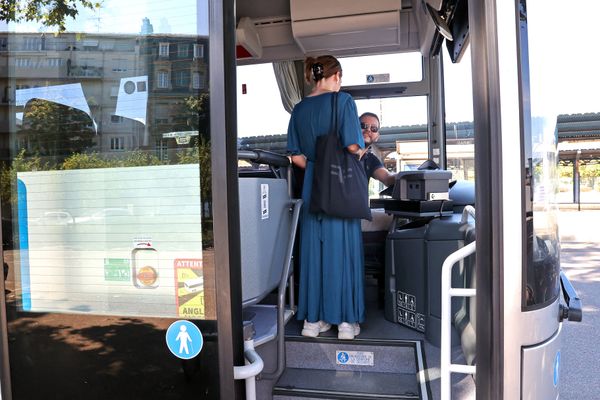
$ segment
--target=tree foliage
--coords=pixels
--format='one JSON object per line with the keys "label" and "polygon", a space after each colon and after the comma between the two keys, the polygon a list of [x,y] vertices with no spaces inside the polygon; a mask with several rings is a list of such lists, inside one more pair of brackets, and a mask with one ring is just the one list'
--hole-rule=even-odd
{"label": "tree foliage", "polygon": [[558,173],[560,178],[572,178],[573,174],[573,169],[572,165],[559,165],[558,168]]}
{"label": "tree foliage", "polygon": [[589,164],[581,165],[579,169],[580,176],[583,178],[588,179],[595,179],[600,177],[600,164],[593,164]]}
{"label": "tree foliage", "polygon": [[75,153],[70,156],[62,163],[61,168],[65,170],[80,169],[108,168],[148,166],[169,164],[166,162],[162,162],[155,154],[138,150],[130,152],[129,151],[125,157],[114,157],[108,158],[96,153]]}
{"label": "tree foliage", "polygon": [[48,27],[56,27],[60,33],[65,30],[65,23],[67,18],[75,18],[78,14],[80,8],[95,9],[100,8],[101,2],[86,0],[0,0],[0,20],[10,22],[21,22],[25,21],[30,22],[34,21]]}
{"label": "tree foliage", "polygon": [[187,118],[187,124],[194,130],[198,130],[201,136],[207,136],[209,129],[209,119],[210,111],[209,107],[210,101],[209,93],[203,93],[198,96],[191,96],[183,99],[183,113]]}
{"label": "tree foliage", "polygon": [[[6,166],[0,169],[0,198],[4,204],[11,199],[11,193],[16,193],[17,172],[42,171],[53,169],[55,166],[43,161],[42,157],[37,154],[28,157],[24,149],[15,156],[10,166]],[[16,202],[16,197],[15,195],[12,202]]]}
{"label": "tree foliage", "polygon": [[90,117],[82,111],[52,102],[35,98],[28,103],[24,113],[23,128],[19,131],[19,135],[28,137],[30,151],[45,156],[56,157],[60,162],[65,157],[73,153],[83,152],[94,145],[93,139],[95,134]]}

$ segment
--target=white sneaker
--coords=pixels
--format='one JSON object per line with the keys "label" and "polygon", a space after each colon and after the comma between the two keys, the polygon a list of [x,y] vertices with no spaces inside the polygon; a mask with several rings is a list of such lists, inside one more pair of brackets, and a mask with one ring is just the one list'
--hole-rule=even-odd
{"label": "white sneaker", "polygon": [[357,337],[360,333],[360,327],[358,323],[351,323],[343,322],[338,325],[338,339],[345,340],[353,340],[356,335]]}
{"label": "white sneaker", "polygon": [[331,327],[331,324],[323,321],[313,322],[312,323],[305,320],[303,328],[301,332],[302,336],[313,337],[317,337],[321,333],[328,331]]}

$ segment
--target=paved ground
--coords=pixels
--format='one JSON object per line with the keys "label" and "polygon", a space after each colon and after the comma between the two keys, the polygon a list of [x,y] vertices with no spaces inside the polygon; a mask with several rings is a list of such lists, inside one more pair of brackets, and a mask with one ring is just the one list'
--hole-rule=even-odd
{"label": "paved ground", "polygon": [[566,322],[563,326],[563,342],[560,391],[561,399],[572,400],[600,400],[600,211],[562,211],[559,217],[559,226],[562,242],[561,265],[578,292],[584,307],[583,321],[579,323]]}

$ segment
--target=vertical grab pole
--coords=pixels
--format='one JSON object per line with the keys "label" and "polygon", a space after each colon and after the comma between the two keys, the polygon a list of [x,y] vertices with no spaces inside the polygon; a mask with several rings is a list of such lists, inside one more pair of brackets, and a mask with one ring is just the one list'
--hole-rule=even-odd
{"label": "vertical grab pole", "polygon": [[293,208],[292,223],[288,243],[287,252],[285,258],[285,265],[278,290],[277,323],[277,367],[274,373],[263,373],[262,377],[266,379],[278,379],[285,367],[285,341],[284,334],[285,324],[284,320],[285,304],[285,297],[286,285],[289,279],[290,275],[294,245],[301,208],[303,201],[300,199],[292,199]]}
{"label": "vertical grab pole", "polygon": [[475,252],[476,242],[471,242],[448,256],[445,260],[442,266],[441,291],[442,310],[441,315],[442,319],[441,324],[441,347],[440,362],[441,376],[440,378],[441,400],[451,400],[451,372],[471,373],[472,367],[466,369],[459,365],[451,365],[451,301],[453,296],[474,296],[474,289],[456,289],[452,288],[452,269],[455,264]]}

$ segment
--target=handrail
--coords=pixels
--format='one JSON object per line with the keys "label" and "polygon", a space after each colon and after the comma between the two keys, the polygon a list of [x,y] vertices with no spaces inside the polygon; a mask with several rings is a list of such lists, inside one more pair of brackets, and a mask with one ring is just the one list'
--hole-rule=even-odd
{"label": "handrail", "polygon": [[256,149],[250,150],[238,150],[238,159],[249,160],[257,163],[270,165],[276,167],[290,167],[290,159],[285,155],[280,154],[268,151]]}
{"label": "handrail", "polygon": [[293,205],[293,214],[285,260],[285,265],[282,274],[278,290],[277,319],[277,367],[275,371],[271,373],[266,373],[262,374],[263,378],[276,380],[281,375],[285,367],[285,343],[284,338],[285,320],[285,294],[288,281],[290,275],[293,250],[296,234],[300,212],[303,200],[299,199],[292,199]]}
{"label": "handrail", "polygon": [[255,351],[253,338],[244,341],[244,354],[247,361],[247,364],[243,366],[234,366],[234,380],[245,380],[246,394],[246,400],[256,400],[256,384],[255,377],[261,373],[264,367],[264,363],[259,354]]}
{"label": "handrail", "polygon": [[474,207],[470,205],[466,205],[463,209],[461,220],[461,223],[465,223],[468,221],[468,217],[470,216],[474,219],[476,219],[475,210],[475,208]]}
{"label": "handrail", "polygon": [[[456,364],[451,364],[451,303],[452,297],[458,296],[463,297],[472,297],[476,295],[476,289],[452,288],[452,270],[455,264],[474,253],[476,249],[476,242],[474,241],[450,254],[445,260],[442,266],[442,277],[441,286],[442,294],[441,298],[442,302],[441,329],[441,354],[440,358],[441,362],[441,400],[451,400],[451,373],[474,374],[476,370],[476,366]],[[466,214],[463,210],[463,216]]]}

